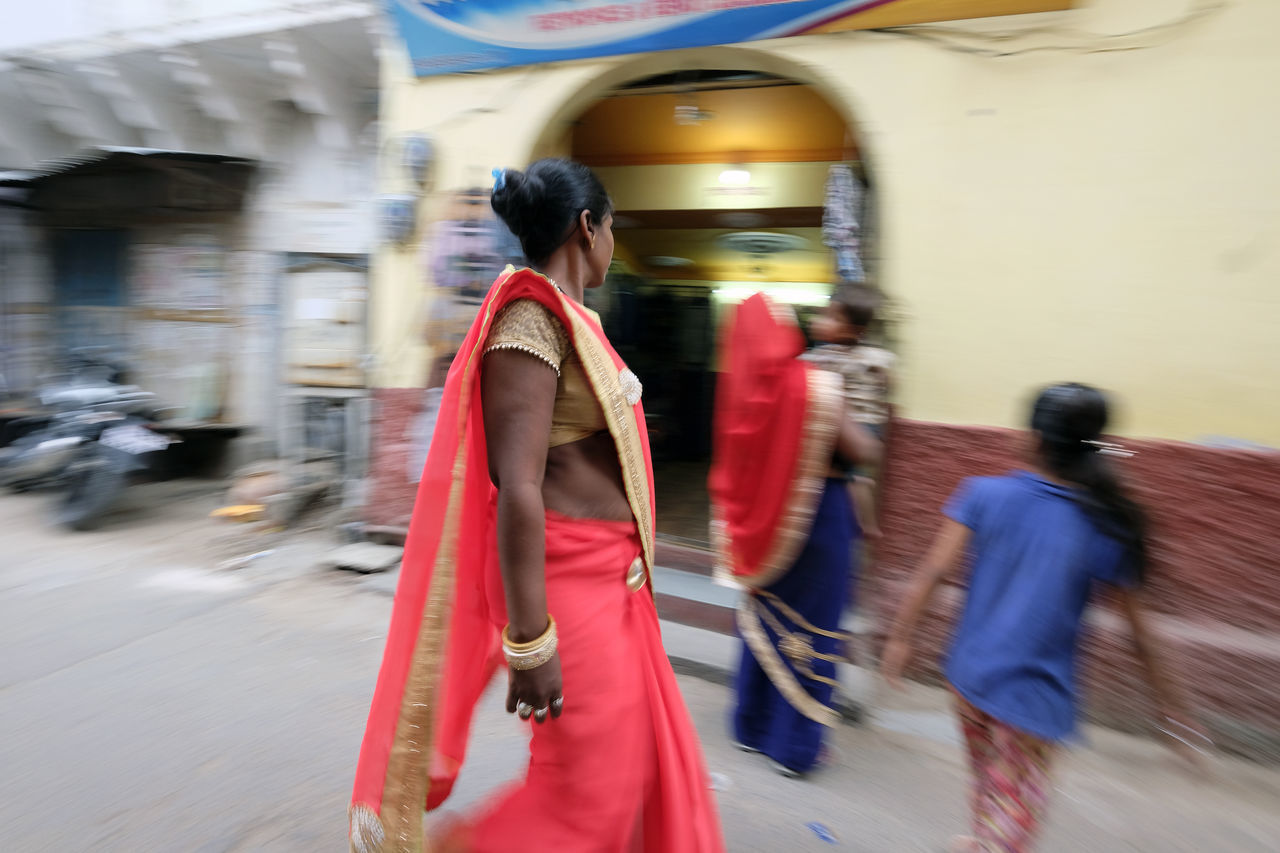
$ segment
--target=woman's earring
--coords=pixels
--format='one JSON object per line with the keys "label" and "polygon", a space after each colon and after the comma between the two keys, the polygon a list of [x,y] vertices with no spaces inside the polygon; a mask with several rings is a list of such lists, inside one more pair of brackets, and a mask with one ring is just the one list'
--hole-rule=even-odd
{"label": "woman's earring", "polygon": [[591,239],[590,244],[590,249],[594,251],[595,242],[595,238],[594,235]]}

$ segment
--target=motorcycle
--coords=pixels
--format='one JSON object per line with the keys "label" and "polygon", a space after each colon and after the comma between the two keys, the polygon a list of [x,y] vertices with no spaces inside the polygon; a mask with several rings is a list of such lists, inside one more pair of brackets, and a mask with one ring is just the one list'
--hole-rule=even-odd
{"label": "motorcycle", "polygon": [[68,382],[42,388],[39,399],[52,413],[46,424],[24,434],[0,452],[0,482],[18,491],[44,486],[58,486],[63,489],[55,504],[55,522],[74,530],[93,528],[132,480],[161,469],[160,453],[181,440],[165,431],[160,423],[154,395],[135,386],[122,384],[120,370],[104,362],[84,362],[78,366],[92,369],[75,373]]}

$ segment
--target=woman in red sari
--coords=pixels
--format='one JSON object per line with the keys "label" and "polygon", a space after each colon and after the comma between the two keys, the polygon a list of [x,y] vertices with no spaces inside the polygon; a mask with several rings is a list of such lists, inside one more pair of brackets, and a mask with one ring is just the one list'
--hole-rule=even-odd
{"label": "woman in red sari", "polygon": [[467,819],[436,828],[426,849],[456,851],[720,851],[724,847],[697,737],[664,652],[650,585],[654,532],[653,480],[638,381],[609,345],[597,317],[581,304],[585,288],[602,285],[613,253],[611,201],[594,173],[566,160],[542,160],[526,171],[496,171],[492,207],[519,238],[533,269],[509,269],[495,282],[450,371],[408,538],[388,639],[360,757],[350,813],[351,848],[358,853],[404,853],[423,849],[423,810],[436,809],[447,797],[463,764],[473,707],[504,659],[508,674],[507,711],[533,722],[528,775]]}

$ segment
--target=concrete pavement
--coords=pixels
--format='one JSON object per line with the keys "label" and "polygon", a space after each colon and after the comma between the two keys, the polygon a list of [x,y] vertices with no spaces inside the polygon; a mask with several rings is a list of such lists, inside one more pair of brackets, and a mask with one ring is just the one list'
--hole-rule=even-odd
{"label": "concrete pavement", "polygon": [[[371,580],[318,568],[334,540],[324,531],[270,539],[205,519],[217,498],[201,484],[172,483],[139,489],[137,511],[123,514],[101,532],[77,536],[50,529],[40,496],[0,496],[5,559],[0,568],[0,820],[4,851],[313,851],[345,849],[345,809],[359,738],[376,672],[390,601]],[[871,724],[834,731],[835,764],[806,781],[786,780],[730,746],[723,727],[731,693],[719,684],[684,674],[680,682],[707,751],[730,851],[937,851],[950,833],[963,829],[965,771],[942,693],[918,686],[905,695],[882,695],[869,680],[862,686],[872,710]],[[1271,851],[1280,837],[1280,771],[1223,759],[1212,783],[1188,780],[1156,743],[1091,728],[1087,744],[1063,758],[1044,851]],[[479,711],[472,755],[450,807],[464,808],[519,771],[525,752],[521,727],[490,696]],[[684,660],[731,661],[737,648],[727,639],[675,624],[663,626],[671,652]],[[719,594],[660,573],[659,592],[716,598]],[[234,557],[272,550],[240,569],[218,568]]]}

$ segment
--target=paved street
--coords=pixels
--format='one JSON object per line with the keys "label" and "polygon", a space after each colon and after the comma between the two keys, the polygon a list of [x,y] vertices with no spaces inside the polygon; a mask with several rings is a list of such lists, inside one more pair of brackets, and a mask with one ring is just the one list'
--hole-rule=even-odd
{"label": "paved street", "polygon": [[[134,510],[116,517],[100,532],[72,535],[49,528],[43,495],[0,496],[4,559],[0,577],[0,815],[5,851],[199,851],[337,851],[345,849],[345,806],[390,604],[383,583],[318,567],[334,540],[321,530],[277,539],[206,519],[218,496],[209,485],[181,481],[136,490]],[[836,732],[837,764],[808,781],[790,781],[773,774],[759,758],[736,753],[727,742],[723,724],[730,691],[714,682],[683,674],[681,683],[706,747],[731,851],[935,851],[964,823],[964,770],[940,691],[920,687],[905,695],[877,695],[871,724]],[[1270,851],[1280,836],[1280,770],[1221,759],[1213,783],[1192,782],[1155,743],[1091,729],[1087,745],[1062,760],[1045,851]],[[519,771],[522,732],[491,697],[478,716],[472,759],[455,795],[459,808]],[[272,552],[235,569],[234,558],[267,550]]]}

